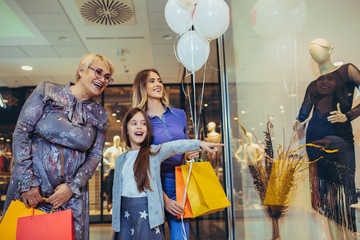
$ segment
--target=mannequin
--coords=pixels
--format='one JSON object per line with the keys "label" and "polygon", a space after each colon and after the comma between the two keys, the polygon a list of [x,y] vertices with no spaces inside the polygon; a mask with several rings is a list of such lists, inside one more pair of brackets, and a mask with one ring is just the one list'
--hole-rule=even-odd
{"label": "mannequin", "polygon": [[207,126],[207,130],[208,130],[206,141],[220,143],[221,139],[221,135],[220,134],[216,132],[216,123],[214,122],[209,122]]}
{"label": "mannequin", "polygon": [[115,162],[117,157],[123,153],[123,149],[120,146],[120,137],[116,134],[113,138],[114,145],[105,151],[103,157],[104,155],[103,161],[110,166],[110,170],[109,174],[105,177],[104,182],[104,190],[107,196],[107,206],[109,212],[111,210],[112,196],[113,180],[114,176]]}
{"label": "mannequin", "polygon": [[351,63],[338,67],[333,64],[330,58],[332,52],[334,48],[328,41],[322,38],[317,38],[310,43],[309,50],[312,58],[319,66],[320,76],[309,84],[297,119],[293,127],[297,131],[301,130],[308,124],[306,135],[306,143],[313,143],[322,146],[327,149],[339,149],[336,153],[326,153],[319,148],[307,147],[307,153],[310,161],[322,158],[314,164],[311,164],[309,170],[312,192],[311,200],[313,208],[328,218],[328,223],[332,239],[344,239],[343,235],[346,235],[345,239],[352,239],[352,232],[356,231],[355,214],[354,210],[349,206],[357,202],[355,191],[355,162],[354,143],[351,122],[360,115],[360,104],[351,109],[354,89],[358,87],[360,83],[360,71]]}
{"label": "mannequin", "polygon": [[115,169],[115,161],[117,157],[123,153],[123,151],[121,147],[120,146],[120,137],[117,135],[116,134],[113,138],[114,145],[106,150],[104,153],[103,158],[104,156],[104,162],[110,166],[110,169]]}
{"label": "mannequin", "polygon": [[[220,148],[217,149],[219,150],[215,153],[217,154],[208,154],[206,155],[206,159],[210,162],[217,173],[218,177],[221,178],[222,170],[222,164],[221,160],[222,152]],[[209,122],[207,126],[207,130],[208,130],[207,136],[205,139],[205,141],[217,143],[220,143],[221,141],[221,134],[217,132],[216,131],[216,123],[214,122]]]}

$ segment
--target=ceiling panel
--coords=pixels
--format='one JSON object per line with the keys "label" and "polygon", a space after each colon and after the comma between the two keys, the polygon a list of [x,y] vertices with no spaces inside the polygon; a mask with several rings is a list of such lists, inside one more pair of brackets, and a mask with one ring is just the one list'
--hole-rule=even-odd
{"label": "ceiling panel", "polygon": [[27,15],[30,19],[36,26],[39,31],[72,31],[73,29],[72,25],[71,24],[64,13],[58,13],[56,14],[27,14]]}
{"label": "ceiling panel", "polygon": [[[15,1],[19,6],[20,4],[22,9],[26,14],[33,13],[41,13],[50,14],[50,13],[54,14],[58,13],[62,13],[62,10],[60,5],[59,5],[57,0],[30,0],[32,1],[26,0],[15,0]],[[11,0],[4,0],[8,2]]]}
{"label": "ceiling panel", "polygon": [[76,58],[76,57],[85,55],[87,52],[87,50],[82,46],[55,46],[53,47],[59,56],[59,57],[64,58]]}
{"label": "ceiling panel", "polygon": [[58,56],[57,54],[51,46],[24,46],[19,48],[23,49],[21,50],[24,52],[31,58],[57,58]]}
{"label": "ceiling panel", "polygon": [[28,58],[29,56],[23,51],[18,47],[14,46],[7,47],[9,46],[4,47],[0,46],[0,58]]}

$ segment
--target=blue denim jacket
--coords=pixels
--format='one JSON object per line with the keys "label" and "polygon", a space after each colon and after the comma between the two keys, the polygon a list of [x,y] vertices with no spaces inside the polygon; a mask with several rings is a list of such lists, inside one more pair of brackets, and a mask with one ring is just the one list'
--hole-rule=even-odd
{"label": "blue denim jacket", "polygon": [[[150,155],[150,173],[149,177],[151,187],[154,191],[147,191],[149,218],[150,229],[165,223],[164,222],[164,206],[162,189],[160,175],[160,166],[161,162],[173,155],[199,149],[200,147],[200,140],[178,140],[176,141],[169,142],[159,145],[152,145],[151,150],[153,152],[160,151],[154,156]],[[123,179],[121,175],[126,157],[126,152],[117,158],[116,161],[113,189],[113,202],[112,225],[114,231],[119,232],[120,230],[121,203],[122,187],[122,183]]]}

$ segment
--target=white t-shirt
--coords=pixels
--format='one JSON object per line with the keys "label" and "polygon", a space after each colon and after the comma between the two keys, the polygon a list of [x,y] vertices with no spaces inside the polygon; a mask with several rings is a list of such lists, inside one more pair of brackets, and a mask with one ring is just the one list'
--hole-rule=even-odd
{"label": "white t-shirt", "polygon": [[123,181],[122,192],[122,196],[127,197],[143,197],[147,196],[145,192],[138,193],[137,184],[134,177],[134,169],[133,171],[134,164],[139,152],[139,150],[135,150],[133,151],[128,151],[126,154],[126,160],[123,167],[122,174]]}

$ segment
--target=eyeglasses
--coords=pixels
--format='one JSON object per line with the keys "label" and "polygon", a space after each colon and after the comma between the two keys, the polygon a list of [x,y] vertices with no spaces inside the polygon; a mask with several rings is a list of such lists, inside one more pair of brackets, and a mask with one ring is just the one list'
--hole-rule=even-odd
{"label": "eyeglasses", "polygon": [[104,78],[105,82],[109,84],[113,83],[114,79],[112,77],[111,79],[111,74],[103,74],[103,70],[99,68],[96,68],[96,69],[89,66],[88,68],[92,69],[93,71],[94,69],[95,76],[100,79]]}

